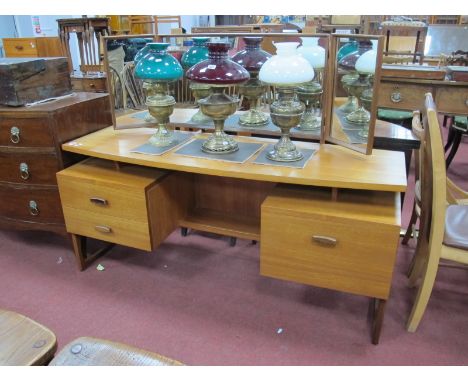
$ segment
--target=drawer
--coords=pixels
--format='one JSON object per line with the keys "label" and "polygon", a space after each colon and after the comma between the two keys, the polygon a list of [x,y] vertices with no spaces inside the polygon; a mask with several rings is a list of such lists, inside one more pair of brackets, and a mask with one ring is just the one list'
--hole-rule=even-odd
{"label": "drawer", "polygon": [[0,146],[21,147],[54,147],[54,139],[49,130],[49,126],[47,118],[10,118],[0,116]]}
{"label": "drawer", "polygon": [[72,78],[71,82],[72,84],[72,88],[74,91],[93,92],[107,92],[106,83],[106,78]]}
{"label": "drawer", "polygon": [[152,247],[148,219],[144,222],[138,222],[100,213],[93,213],[86,210],[78,209],[63,205],[63,208],[67,231],[71,233],[106,241],[131,247],[150,251]]}
{"label": "drawer", "polygon": [[56,188],[41,189],[32,187],[16,187],[0,186],[0,216],[11,219],[25,221],[48,223],[64,223],[63,216],[58,189]]}
{"label": "drawer", "polygon": [[37,44],[35,39],[23,38],[16,38],[14,39],[3,39],[3,44],[6,57],[38,57],[38,53]]}
{"label": "drawer", "polygon": [[386,299],[389,293],[399,236],[399,195],[393,193],[364,191],[357,193],[339,190],[338,201],[333,201],[323,192],[285,191],[281,188],[267,198],[262,205],[261,218],[261,240],[260,273],[265,276],[362,295]]}
{"label": "drawer", "polygon": [[420,85],[414,85],[403,83],[397,83],[381,82],[379,87],[378,102],[379,107],[382,107],[412,111],[415,110],[424,110],[425,93],[429,92],[433,93],[434,90],[432,86]]}
{"label": "drawer", "polygon": [[29,184],[33,184],[56,185],[56,173],[60,169],[57,157],[55,155],[43,154],[8,153],[0,152],[0,182],[5,182]]}
{"label": "drawer", "polygon": [[462,88],[452,87],[454,88],[443,88],[437,89],[435,96],[435,102],[437,106],[437,112],[444,112],[452,114],[468,114],[468,87]]}

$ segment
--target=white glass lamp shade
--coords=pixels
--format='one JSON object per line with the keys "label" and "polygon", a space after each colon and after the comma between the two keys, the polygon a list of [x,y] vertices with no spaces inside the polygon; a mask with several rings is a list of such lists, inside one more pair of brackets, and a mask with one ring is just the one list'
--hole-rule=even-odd
{"label": "white glass lamp shade", "polygon": [[302,46],[297,49],[298,53],[308,60],[308,61],[314,69],[323,69],[325,66],[325,49],[318,45],[319,37],[301,37],[302,42]]}
{"label": "white glass lamp shade", "polygon": [[372,49],[367,51],[359,57],[355,64],[355,68],[359,73],[368,74],[374,74],[376,66],[377,58],[377,40],[372,40],[372,45],[373,45]]}
{"label": "white glass lamp shade", "polygon": [[314,70],[307,60],[297,52],[297,46],[300,44],[296,42],[285,42],[281,43],[275,43],[276,51],[277,54],[273,56],[263,64],[259,72],[259,79],[266,83],[281,86],[291,86],[300,84],[311,81],[314,77]]}

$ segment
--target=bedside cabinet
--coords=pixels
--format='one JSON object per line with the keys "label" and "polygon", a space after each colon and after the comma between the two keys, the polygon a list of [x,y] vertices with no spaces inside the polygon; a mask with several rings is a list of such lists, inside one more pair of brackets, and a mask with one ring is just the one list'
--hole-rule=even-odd
{"label": "bedside cabinet", "polygon": [[396,257],[400,226],[400,205],[399,193],[340,189],[336,198],[332,198],[332,193],[329,189],[286,186],[278,186],[265,200],[261,207],[261,236],[260,275],[371,297],[378,301],[379,308],[376,328],[373,333],[373,342],[378,343],[383,316],[385,303],[389,296],[394,265]]}
{"label": "bedside cabinet", "polygon": [[110,243],[119,244],[147,251],[153,250],[177,227],[180,215],[183,211],[178,200],[183,184],[177,181],[180,175],[165,171],[126,164],[117,166],[114,162],[94,158],[90,158],[57,173],[57,178],[67,231],[72,234],[75,255],[79,269],[82,270],[95,256],[86,254],[86,238],[94,238]]}
{"label": "bedside cabinet", "polygon": [[112,119],[108,94],[80,93],[57,100],[29,107],[0,107],[0,228],[9,229],[43,230],[66,234],[65,226],[55,174],[62,169],[83,159],[80,155],[63,152],[60,147],[62,143],[111,125]]}

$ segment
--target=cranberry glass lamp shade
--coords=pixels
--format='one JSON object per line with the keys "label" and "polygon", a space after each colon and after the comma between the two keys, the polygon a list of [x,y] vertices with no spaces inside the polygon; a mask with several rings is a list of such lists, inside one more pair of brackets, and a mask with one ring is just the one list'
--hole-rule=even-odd
{"label": "cranberry glass lamp shade", "polygon": [[186,75],[188,79],[195,82],[213,85],[225,86],[242,83],[250,78],[249,72],[244,68],[230,59],[228,55],[228,51],[230,48],[230,42],[210,42],[206,44],[209,51],[209,58],[193,66],[187,71]]}
{"label": "cranberry glass lamp shade", "polygon": [[260,45],[264,37],[244,37],[243,39],[246,45],[245,49],[235,54],[232,58],[233,61],[242,66],[250,73],[258,73],[263,64],[273,55],[261,49]]}
{"label": "cranberry glass lamp shade", "polygon": [[175,81],[183,76],[183,70],[178,60],[171,55],[167,53],[168,43],[150,43],[146,45],[149,46],[147,54],[140,58],[135,68],[135,76],[146,81],[163,82]]}

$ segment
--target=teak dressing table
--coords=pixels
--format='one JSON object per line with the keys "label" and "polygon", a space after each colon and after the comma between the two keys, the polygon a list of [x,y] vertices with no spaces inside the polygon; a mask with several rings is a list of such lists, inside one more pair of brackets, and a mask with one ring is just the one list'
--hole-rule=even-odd
{"label": "teak dressing table", "polygon": [[[110,127],[63,144],[63,150],[92,158],[58,173],[57,177],[68,231],[72,234],[76,259],[80,268],[84,268],[89,259],[84,246],[87,237],[153,251],[176,227],[186,227],[236,237],[260,241],[260,275],[372,297],[374,311],[372,342],[378,344],[386,304],[389,295],[400,230],[400,193],[406,190],[405,160],[402,152],[374,150],[372,155],[364,155],[333,145],[297,141],[298,148],[313,148],[318,150],[303,169],[252,163],[257,153],[243,164],[184,156],[174,153],[175,149],[158,156],[129,152],[149,140],[153,129],[117,130]],[[245,142],[272,143],[272,139],[237,136],[236,140]],[[202,139],[206,134],[194,134],[193,139]],[[366,232],[364,242],[360,239],[362,232]]]}

